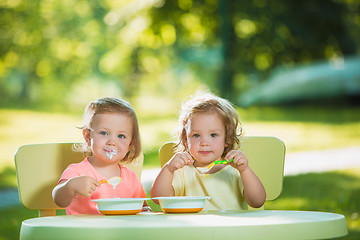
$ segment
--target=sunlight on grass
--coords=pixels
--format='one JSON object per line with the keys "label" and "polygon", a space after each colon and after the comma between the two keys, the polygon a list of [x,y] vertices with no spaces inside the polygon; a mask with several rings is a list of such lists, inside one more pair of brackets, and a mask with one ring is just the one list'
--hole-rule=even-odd
{"label": "sunlight on grass", "polygon": [[337,148],[341,148],[355,146],[360,146],[360,112],[358,108],[349,106],[343,107],[336,107],[332,108],[328,107],[312,106],[290,106],[286,107],[252,107],[248,109],[238,109],[243,126],[246,135],[262,136],[275,136],[281,139],[285,142],[287,148],[287,152],[293,152],[319,150]]}
{"label": "sunlight on grass", "polygon": [[290,198],[283,199],[279,199],[269,203],[266,203],[266,209],[302,209],[306,208],[309,204],[308,200],[304,198],[298,197],[288,197]]}
{"label": "sunlight on grass", "polygon": [[318,150],[337,148],[343,148],[353,146],[360,146],[360,122],[344,124],[334,124],[307,122],[246,122],[242,125],[245,131],[245,135],[256,136],[275,136],[283,140],[287,148],[287,152],[294,152]]}
{"label": "sunlight on grass", "polygon": [[[302,151],[306,151],[356,146],[360,146],[360,114],[352,109],[325,110],[320,114],[314,110],[303,109],[298,111],[294,109],[261,108],[251,108],[246,110],[239,109],[240,115],[243,119],[242,124],[246,135],[261,136],[276,136],[285,142],[287,149],[287,153]],[[81,126],[81,112],[77,115],[48,113],[20,110],[0,109],[0,169],[6,166],[13,166],[13,157],[15,152],[20,146],[25,144],[55,142],[74,142],[83,141],[80,130],[76,127]],[[138,113],[139,122],[144,154],[148,153],[153,156],[163,143],[174,140],[177,123],[176,110],[172,109],[171,111],[158,111],[158,114],[151,114],[145,111]],[[337,119],[333,118],[338,115]]]}
{"label": "sunlight on grass", "polygon": [[140,127],[141,135],[144,151],[148,151],[155,148],[158,150],[159,146],[169,141],[170,141],[174,140],[173,136],[175,135],[176,121],[175,121],[171,119],[158,119],[160,120],[156,120],[144,122],[140,122],[141,126]]}
{"label": "sunlight on grass", "polygon": [[55,142],[67,142],[80,141],[82,136],[80,130],[75,127],[80,126],[80,118],[70,115],[61,114],[43,113],[30,111],[14,110],[7,110],[1,109],[0,114],[1,118],[0,123],[0,169],[4,166],[13,166],[14,162],[13,157],[16,151],[21,145],[28,144]]}
{"label": "sunlight on grass", "polygon": [[[81,126],[81,116],[61,114],[45,113],[32,111],[18,110],[8,110],[0,109],[0,170],[9,166],[14,168],[14,154],[19,147],[25,144],[31,144],[57,142],[82,142],[83,140],[80,129],[76,128]],[[176,126],[176,117],[165,117],[159,118],[151,116],[147,116],[143,118],[139,118],[139,122],[144,152],[157,152],[160,145],[168,141],[173,140],[173,132]]]}

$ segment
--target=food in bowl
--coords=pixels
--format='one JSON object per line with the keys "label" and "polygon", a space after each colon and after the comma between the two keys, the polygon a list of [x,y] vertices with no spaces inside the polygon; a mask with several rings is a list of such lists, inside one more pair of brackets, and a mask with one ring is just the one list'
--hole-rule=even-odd
{"label": "food in bowl", "polygon": [[151,199],[156,200],[158,200],[161,208],[164,212],[169,213],[194,213],[202,211],[204,207],[205,203],[205,201],[211,198],[212,197],[204,196],[175,196],[171,197],[156,197]]}
{"label": "food in bowl", "polygon": [[151,199],[149,198],[105,198],[101,199],[96,199],[90,200],[98,203],[97,204],[100,213],[107,215],[126,215],[135,214],[139,213],[142,209],[144,202],[145,201]]}

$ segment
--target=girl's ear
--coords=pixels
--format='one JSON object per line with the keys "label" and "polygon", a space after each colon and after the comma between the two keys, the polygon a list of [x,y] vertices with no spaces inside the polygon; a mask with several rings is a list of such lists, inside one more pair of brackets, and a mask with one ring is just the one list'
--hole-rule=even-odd
{"label": "girl's ear", "polygon": [[82,132],[84,139],[89,147],[91,144],[91,140],[90,135],[91,131],[89,129],[85,128],[84,128]]}

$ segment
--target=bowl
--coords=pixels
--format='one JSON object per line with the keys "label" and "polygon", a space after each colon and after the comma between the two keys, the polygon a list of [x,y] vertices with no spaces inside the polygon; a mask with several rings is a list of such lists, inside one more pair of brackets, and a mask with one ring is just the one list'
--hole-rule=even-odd
{"label": "bowl", "polygon": [[206,200],[211,198],[212,197],[204,196],[175,196],[171,197],[156,197],[151,199],[156,200],[158,200],[161,208],[164,212],[169,213],[194,213],[202,211],[204,207],[205,201]]}
{"label": "bowl", "polygon": [[150,200],[150,198],[105,198],[103,199],[94,199],[90,201],[98,202],[97,203],[98,209],[100,213],[107,215],[126,215],[135,214],[139,213],[142,209],[145,200]]}

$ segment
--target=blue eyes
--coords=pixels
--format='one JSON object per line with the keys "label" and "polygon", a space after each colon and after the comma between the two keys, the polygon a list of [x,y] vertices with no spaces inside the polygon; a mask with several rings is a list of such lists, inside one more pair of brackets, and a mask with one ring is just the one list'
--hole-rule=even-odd
{"label": "blue eyes", "polygon": [[[117,137],[121,139],[125,139],[127,137],[125,135],[121,134],[120,133]],[[100,131],[100,135],[105,136],[110,135],[105,131]]]}
{"label": "blue eyes", "polygon": [[[212,136],[213,138],[218,136],[218,134],[214,133],[210,134],[211,138]],[[200,134],[193,134],[194,139],[195,138],[199,138],[200,136]]]}

